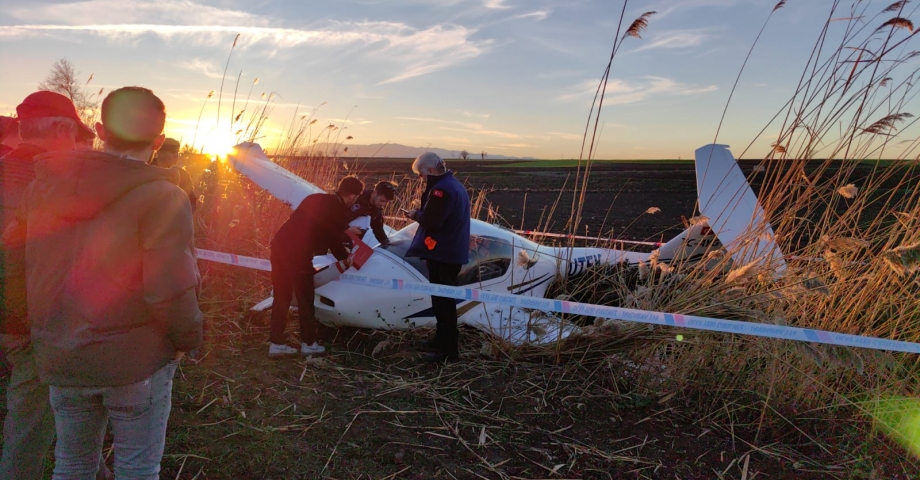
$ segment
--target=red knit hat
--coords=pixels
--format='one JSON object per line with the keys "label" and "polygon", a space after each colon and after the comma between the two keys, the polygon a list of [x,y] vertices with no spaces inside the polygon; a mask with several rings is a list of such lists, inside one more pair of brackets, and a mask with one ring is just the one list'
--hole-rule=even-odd
{"label": "red knit hat", "polygon": [[83,123],[72,101],[68,98],[58,93],[49,91],[41,91],[28,95],[17,108],[17,114],[19,119],[39,118],[50,117],[65,117],[74,120],[78,126],[80,138],[95,138],[95,133]]}

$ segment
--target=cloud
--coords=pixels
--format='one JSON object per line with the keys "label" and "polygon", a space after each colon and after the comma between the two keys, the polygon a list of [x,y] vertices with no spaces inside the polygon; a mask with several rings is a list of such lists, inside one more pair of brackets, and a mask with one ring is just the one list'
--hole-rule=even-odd
{"label": "cloud", "polygon": [[564,102],[579,98],[583,98],[590,94],[592,97],[597,90],[599,82],[598,80],[586,80],[569,89],[571,92],[557,96],[555,100]]}
{"label": "cloud", "polygon": [[512,7],[504,4],[505,0],[483,0],[483,6],[490,9],[508,9]]}
{"label": "cloud", "polygon": [[448,121],[431,118],[417,117],[405,117],[399,116],[401,117],[395,117],[395,119],[404,120],[424,122],[441,123],[454,123]]}
{"label": "cloud", "polygon": [[436,123],[446,125],[456,125],[454,126],[443,126],[437,127],[441,130],[491,136],[514,139],[529,138],[540,138],[535,136],[492,130],[480,124],[467,122],[418,117],[395,117],[396,119],[422,122],[429,123]]}
{"label": "cloud", "polygon": [[210,78],[219,79],[223,77],[222,71],[216,62],[211,62],[196,58],[193,59],[179,62],[175,64],[178,67],[202,74]]}
{"label": "cloud", "polygon": [[566,70],[558,70],[537,74],[536,77],[542,79],[551,79],[566,78],[580,76],[584,75],[584,71]]}
{"label": "cloud", "polygon": [[0,27],[0,37],[10,38],[49,35],[95,36],[118,42],[139,38],[154,37],[169,41],[226,49],[236,34],[240,34],[238,49],[261,47],[275,51],[303,47],[348,48],[353,52],[363,53],[372,60],[385,60],[396,73],[384,78],[378,85],[397,82],[448,68],[483,54],[490,44],[490,40],[471,40],[476,31],[459,25],[441,24],[419,29],[397,22],[373,21],[326,21],[312,28],[285,28],[283,19],[279,20],[234,10],[229,10],[198,4],[189,0],[164,0],[156,2],[129,2],[110,0],[88,0],[63,5],[7,8],[6,12],[24,24]]}
{"label": "cloud", "polygon": [[541,21],[546,19],[549,15],[550,11],[546,10],[540,10],[542,11],[537,11],[525,14],[518,15],[513,18],[522,19],[531,18],[537,21]]}
{"label": "cloud", "polygon": [[[719,88],[715,85],[701,86],[693,86],[677,82],[669,78],[653,76],[642,77],[642,81],[630,83],[619,79],[612,79],[608,81],[604,101],[606,105],[617,104],[624,104],[640,102],[652,95],[693,95],[715,91]],[[597,88],[598,82],[593,80],[588,80],[571,88],[572,92],[558,96],[556,101],[569,101],[575,99],[585,99],[592,98]]]}
{"label": "cloud", "polygon": [[463,145],[472,143],[468,138],[462,137],[449,137],[439,136],[435,137],[429,136],[415,136],[411,138],[422,140],[433,140],[442,143],[450,145]]}
{"label": "cloud", "polygon": [[399,30],[399,35],[390,35],[385,39],[387,43],[383,50],[408,64],[407,68],[399,74],[378,84],[388,84],[443,69],[481,55],[492,42],[487,40],[475,42],[469,39],[476,32],[461,26],[438,25],[425,30],[417,31],[403,25]]}
{"label": "cloud", "polygon": [[661,18],[676,12],[683,10],[689,10],[707,7],[717,7],[721,8],[732,7],[739,3],[739,0],[681,0],[679,3],[672,0],[662,0],[659,2],[653,3],[644,9],[658,11],[657,17]]}
{"label": "cloud", "polygon": [[105,24],[140,24],[149,23],[182,24],[236,25],[267,26],[271,25],[267,18],[236,10],[224,9],[196,3],[190,0],[125,1],[121,0],[86,0],[69,3],[41,4],[16,2],[20,4],[5,9],[6,13],[20,21],[76,25]]}
{"label": "cloud", "polygon": [[676,49],[687,48],[700,45],[708,38],[712,35],[697,31],[674,31],[661,34],[654,37],[646,44],[639,47],[631,52],[635,52],[654,49]]}
{"label": "cloud", "polygon": [[548,135],[561,138],[567,140],[581,140],[584,136],[581,134],[576,134],[560,132],[548,132]]}
{"label": "cloud", "polygon": [[474,129],[466,128],[438,127],[442,130],[483,135],[494,136],[504,138],[517,139],[524,138],[524,136],[519,134],[485,129],[481,128],[472,128]]}

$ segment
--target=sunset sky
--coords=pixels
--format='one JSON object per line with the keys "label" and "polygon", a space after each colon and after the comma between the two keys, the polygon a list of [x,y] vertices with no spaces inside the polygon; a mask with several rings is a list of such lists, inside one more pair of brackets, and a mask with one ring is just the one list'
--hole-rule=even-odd
{"label": "sunset sky", "polygon": [[[204,105],[197,141],[207,148],[230,141],[230,120],[253,90],[244,118],[259,104],[261,93],[276,93],[262,143],[270,147],[281,137],[283,127],[295,116],[316,111],[317,127],[335,124],[357,144],[392,143],[542,158],[577,157],[591,102],[613,45],[622,2],[607,0],[360,0],[312,1],[168,0],[146,1],[114,0],[0,0],[0,113],[10,114],[61,57],[70,60],[95,92],[132,84],[150,88],[165,101],[168,111],[167,134],[191,143]],[[689,158],[698,146],[712,142],[730,90],[755,36],[777,2],[773,0],[674,0],[628,2],[625,25],[646,11],[657,11],[640,38],[628,38],[614,61],[602,117],[603,126],[597,158]],[[741,152],[791,96],[832,2],[794,0],[775,13],[743,73],[718,140]],[[236,33],[242,34],[229,62],[221,109],[222,124],[215,130],[218,95],[206,100],[209,90],[220,90],[225,63]],[[769,127],[747,156],[762,156],[775,138],[778,127]],[[241,70],[236,103],[231,114],[232,97]],[[878,11],[891,2],[879,2]]]}

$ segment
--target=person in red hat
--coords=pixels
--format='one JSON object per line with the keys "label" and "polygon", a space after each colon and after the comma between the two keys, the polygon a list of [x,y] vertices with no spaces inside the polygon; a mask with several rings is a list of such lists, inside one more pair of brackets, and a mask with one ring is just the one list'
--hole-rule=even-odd
{"label": "person in red hat", "polygon": [[[30,339],[30,324],[27,313],[25,263],[25,251],[23,246],[3,247],[0,251],[0,346],[13,368],[7,390],[7,413],[3,432],[4,442],[0,464],[0,479],[42,479],[44,460],[55,436],[52,410],[49,401],[49,387],[39,380]],[[83,124],[72,102],[63,95],[48,91],[39,91],[26,97],[17,108],[18,118],[4,124],[4,138],[8,134],[6,126],[17,126],[18,131],[13,133],[21,141],[14,150],[0,158],[0,226],[5,227],[13,221],[15,212],[29,184],[35,179],[34,160],[40,153],[72,151],[79,138],[95,138],[94,132]],[[100,469],[100,474],[104,479],[108,470]]]}
{"label": "person in red hat", "polygon": [[147,164],[164,140],[165,105],[151,90],[140,87],[123,87],[109,93],[101,104],[101,123],[95,124],[104,151],[79,150],[47,153],[35,158],[36,180],[30,185],[18,209],[13,229],[4,232],[4,244],[25,245],[27,287],[29,296],[28,313],[35,363],[40,380],[47,385],[56,431],[54,478],[91,478],[98,473],[106,424],[112,423],[115,473],[117,478],[159,478],[170,408],[174,374],[182,357],[202,344],[202,314],[197,303],[201,278],[195,261],[192,215],[187,195],[177,185],[178,177],[168,170]]}

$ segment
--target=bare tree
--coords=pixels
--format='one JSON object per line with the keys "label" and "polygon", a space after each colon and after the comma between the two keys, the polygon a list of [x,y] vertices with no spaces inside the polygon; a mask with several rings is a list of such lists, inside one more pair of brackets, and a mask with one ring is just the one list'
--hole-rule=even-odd
{"label": "bare tree", "polygon": [[465,149],[460,152],[460,158],[464,160],[465,160],[468,158],[469,154],[469,152]]}
{"label": "bare tree", "polygon": [[[91,75],[82,86],[78,78],[80,72],[76,72],[72,63],[63,58],[54,63],[48,76],[38,84],[38,89],[56,92],[68,97],[74,104],[84,123],[92,124],[96,114],[95,110],[98,105],[91,94],[87,93],[87,87],[93,76]],[[102,94],[102,89],[97,96]]]}
{"label": "bare tree", "polygon": [[481,154],[481,159],[484,160],[488,154],[486,151],[482,151]]}

